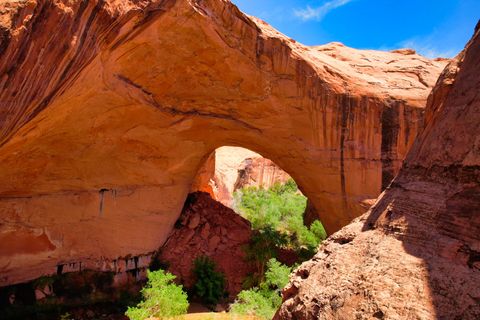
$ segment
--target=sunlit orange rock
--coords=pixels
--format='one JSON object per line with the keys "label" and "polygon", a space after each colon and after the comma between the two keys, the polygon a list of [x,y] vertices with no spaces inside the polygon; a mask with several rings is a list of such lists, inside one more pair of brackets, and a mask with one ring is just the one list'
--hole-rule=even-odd
{"label": "sunlit orange rock", "polygon": [[44,235],[46,243],[31,252],[3,253],[0,259],[0,285],[20,282],[56,272],[58,264],[68,264],[108,271],[116,258],[149,254],[163,244],[179,214],[197,172],[212,151],[223,145],[246,147],[273,161],[292,176],[309,199],[329,232],[337,230],[363,211],[362,201],[376,197],[395,174],[423,122],[423,109],[428,93],[446,62],[430,60],[415,54],[355,50],[336,43],[315,47],[308,47],[289,39],[258,19],[244,15],[227,0],[189,1],[185,0],[129,1],[29,0],[0,3],[0,234],[22,229],[14,236],[22,243],[26,234]]}

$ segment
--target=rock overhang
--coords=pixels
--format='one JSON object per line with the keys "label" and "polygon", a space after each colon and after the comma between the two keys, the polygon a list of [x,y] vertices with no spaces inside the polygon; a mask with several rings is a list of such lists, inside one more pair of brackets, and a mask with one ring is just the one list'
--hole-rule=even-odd
{"label": "rock overhang", "polygon": [[197,170],[210,152],[221,145],[239,145],[258,152],[276,162],[294,178],[312,201],[329,231],[337,230],[363,211],[362,201],[376,197],[398,168],[422,123],[424,102],[445,62],[429,60],[420,56],[357,50],[334,44],[317,47],[304,46],[282,35],[266,24],[243,14],[230,1],[136,1],[74,2],[32,1],[1,5],[11,8],[1,17],[5,32],[0,69],[5,74],[0,95],[6,104],[2,105],[0,161],[0,214],[3,224],[12,227],[26,222],[31,229],[45,229],[50,241],[58,245],[52,254],[35,257],[9,256],[1,259],[13,263],[2,271],[8,278],[5,283],[25,280],[32,274],[48,273],[59,261],[103,257],[110,260],[120,256],[150,252],[161,245],[179,214]]}

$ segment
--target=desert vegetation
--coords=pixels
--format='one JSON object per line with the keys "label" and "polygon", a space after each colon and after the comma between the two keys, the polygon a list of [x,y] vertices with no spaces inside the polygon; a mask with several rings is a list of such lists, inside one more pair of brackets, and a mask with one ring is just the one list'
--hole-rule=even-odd
{"label": "desert vegetation", "polygon": [[136,307],[129,307],[126,314],[131,320],[143,320],[152,317],[162,318],[169,317],[178,316],[186,313],[189,305],[186,292],[184,291],[182,286],[174,283],[175,276],[162,270],[158,270],[156,271],[148,271],[147,275],[148,279],[146,286],[141,291],[143,298],[137,305]]}
{"label": "desert vegetation", "polygon": [[234,195],[236,211],[251,222],[252,227],[255,232],[246,250],[247,258],[256,266],[256,273],[245,279],[245,289],[238,296],[235,302],[230,308],[233,313],[245,315],[252,315],[265,319],[271,319],[281,303],[281,291],[288,281],[288,277],[295,265],[288,266],[281,263],[276,259],[280,250],[292,251],[297,255],[296,264],[312,257],[319,243],[326,238],[326,233],[320,221],[316,220],[308,228],[304,223],[303,217],[306,207],[307,199],[299,190],[295,180],[291,179],[284,183],[276,183],[271,188],[265,189],[261,187],[248,187],[238,190]]}
{"label": "desert vegetation", "polygon": [[194,262],[193,272],[196,278],[196,282],[194,288],[194,293],[206,306],[213,307],[225,296],[225,278],[223,274],[217,270],[215,262],[206,256],[199,256]]}
{"label": "desert vegetation", "polygon": [[247,187],[236,191],[234,196],[236,211],[252,223],[252,228],[257,232],[252,239],[252,244],[248,254],[259,263],[258,271],[263,274],[265,264],[270,258],[275,257],[277,249],[283,249],[295,251],[301,260],[309,259],[314,253],[320,242],[326,238],[325,229],[319,220],[314,221],[309,228],[304,223],[303,217],[306,207],[307,199],[299,190],[294,180],[290,179],[285,184],[277,183],[267,190],[261,187]]}
{"label": "desert vegetation", "polygon": [[231,306],[231,312],[236,314],[254,316],[263,319],[271,319],[280,305],[281,305],[281,289],[287,284],[292,268],[284,265],[273,258],[268,261],[264,279],[259,285],[250,289],[244,290],[239,294],[235,302]]}
{"label": "desert vegetation", "polygon": [[[281,291],[288,281],[289,275],[297,264],[312,256],[320,242],[327,236],[320,221],[316,221],[309,227],[305,226],[303,217],[307,201],[294,181],[290,179],[285,183],[276,183],[270,188],[246,187],[239,190],[234,194],[236,211],[251,223],[253,233],[249,243],[245,248],[246,258],[254,267],[255,272],[244,280],[244,290],[240,292],[229,308],[232,314],[241,317],[253,317],[259,319],[271,319],[281,303]],[[142,291],[143,299],[136,307],[130,307],[125,314],[132,320],[147,318],[152,316],[161,318],[181,315],[186,312],[188,305],[187,294],[182,287],[173,283],[175,276],[160,270],[148,273],[148,283]],[[194,286],[188,289],[188,296],[193,301],[198,301],[213,310],[218,303],[228,302],[225,286],[225,276],[217,267],[216,263],[209,257],[200,255],[193,262],[191,271],[195,278]],[[282,263],[279,254],[282,250],[292,253],[296,258],[288,264]]]}

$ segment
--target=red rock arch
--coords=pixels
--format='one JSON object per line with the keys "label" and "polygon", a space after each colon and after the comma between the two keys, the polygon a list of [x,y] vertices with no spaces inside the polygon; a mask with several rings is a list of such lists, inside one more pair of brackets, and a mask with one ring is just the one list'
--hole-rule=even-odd
{"label": "red rock arch", "polygon": [[221,145],[238,145],[258,152],[271,159],[291,174],[315,206],[328,231],[333,232],[361,213],[363,200],[376,197],[398,169],[422,122],[424,104],[430,88],[444,65],[443,61],[431,61],[417,55],[354,50],[338,44],[309,48],[283,36],[261,21],[244,15],[231,3],[219,0],[197,1],[176,0],[146,4],[99,2],[4,4],[6,15],[0,61],[3,88],[0,94],[2,98],[0,164],[0,214],[3,232],[14,232],[19,229],[46,234],[55,248],[32,256],[1,255],[2,285],[22,281],[55,270],[57,263],[81,261],[84,267],[108,270],[118,256],[147,254],[161,245],[179,213],[192,181],[204,158]]}

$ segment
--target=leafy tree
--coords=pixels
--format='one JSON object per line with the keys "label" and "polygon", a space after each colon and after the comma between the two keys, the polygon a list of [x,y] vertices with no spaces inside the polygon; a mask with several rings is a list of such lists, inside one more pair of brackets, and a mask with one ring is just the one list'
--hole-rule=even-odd
{"label": "leafy tree", "polygon": [[256,270],[256,278],[252,282],[254,285],[263,280],[266,265],[269,260],[276,257],[278,248],[282,247],[288,244],[288,236],[279,232],[270,227],[266,227],[255,231],[246,250],[246,258],[254,263]]}
{"label": "leafy tree", "polygon": [[224,274],[215,270],[216,268],[215,262],[206,256],[200,256],[195,259],[193,271],[196,277],[196,282],[194,288],[195,294],[206,304],[212,306],[216,305],[225,294],[225,279]]}
{"label": "leafy tree", "polygon": [[136,307],[129,307],[125,314],[132,320],[143,320],[150,317],[154,317],[163,318],[181,315],[187,313],[188,305],[187,295],[183,290],[182,286],[174,283],[175,276],[162,270],[147,272],[148,281],[146,285],[141,291],[143,299]]}
{"label": "leafy tree", "polygon": [[285,287],[289,280],[290,274],[293,267],[289,267],[282,264],[275,259],[270,259],[267,265],[267,270],[265,274],[265,284],[270,288],[276,289],[278,293]]}
{"label": "leafy tree", "polygon": [[[306,207],[307,199],[299,192],[298,187],[292,178],[283,184],[277,183],[268,189],[253,187],[247,187],[240,190],[235,193],[235,205],[237,209],[246,219],[250,221],[254,230],[258,230],[260,234],[256,238],[252,239],[249,256],[253,256],[257,255],[258,264],[258,270],[260,273],[268,260],[276,255],[272,252],[280,247],[295,250],[301,258],[306,259],[310,258],[314,253],[320,242],[326,238],[326,233],[320,221],[316,221],[311,225],[310,229],[304,225],[303,215]],[[283,239],[287,239],[286,243]]]}
{"label": "leafy tree", "polygon": [[270,259],[267,264],[267,270],[265,274],[265,280],[257,287],[240,292],[234,304],[232,304],[230,309],[232,313],[255,316],[264,319],[272,319],[276,311],[282,303],[281,294],[281,290],[288,282],[292,267],[290,267],[283,265],[275,259]]}
{"label": "leafy tree", "polygon": [[298,192],[298,188],[294,181],[291,179],[284,184],[277,183],[267,190],[262,188],[252,187],[247,187],[240,190],[235,193],[235,198],[237,206],[239,210],[245,218],[251,222],[254,229],[261,229],[266,227],[270,227],[282,231],[287,231],[288,227],[286,223],[288,218],[292,216],[299,216],[301,220],[306,207],[306,203],[307,199],[302,194]]}

